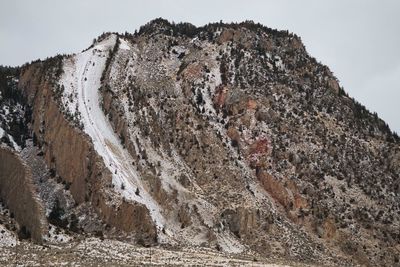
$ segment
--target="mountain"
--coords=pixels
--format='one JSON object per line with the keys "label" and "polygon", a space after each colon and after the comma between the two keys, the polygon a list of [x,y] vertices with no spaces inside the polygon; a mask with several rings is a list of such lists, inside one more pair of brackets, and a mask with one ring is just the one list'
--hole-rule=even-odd
{"label": "mountain", "polygon": [[[2,145],[0,149],[1,243],[3,263],[8,264],[14,260],[13,252],[19,245],[25,252],[20,261],[26,263],[37,257],[46,262],[65,261],[65,256],[50,257],[54,251],[68,251],[72,256],[69,260],[95,266],[106,259],[117,264],[131,264],[136,258],[126,251],[146,249],[150,254],[150,262],[142,259],[141,264],[152,264],[151,249],[172,257],[170,251],[181,251],[180,259],[191,259],[191,264],[234,265],[278,263],[291,265],[344,266],[399,266],[400,242],[400,140],[378,116],[347,95],[330,70],[308,54],[299,37],[286,31],[277,31],[249,21],[237,24],[214,23],[198,28],[188,23],[174,24],[162,19],[155,19],[133,34],[104,33],[88,48],[77,54],[62,55],[14,68],[1,67],[0,132]],[[161,256],[159,264],[171,264]],[[38,252],[41,246],[48,247],[44,252]],[[175,260],[172,264],[186,264]]]}

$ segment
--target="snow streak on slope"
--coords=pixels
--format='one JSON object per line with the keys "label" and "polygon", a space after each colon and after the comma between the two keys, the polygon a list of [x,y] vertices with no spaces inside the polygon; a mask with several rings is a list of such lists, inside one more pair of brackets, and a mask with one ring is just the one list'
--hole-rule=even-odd
{"label": "snow streak on slope", "polygon": [[5,137],[7,136],[9,141],[11,142],[12,146],[15,150],[19,152],[20,150],[21,152],[21,149],[17,143],[15,142],[14,138],[0,127],[0,138]]}
{"label": "snow streak on slope", "polygon": [[[77,98],[73,100],[67,99],[63,99],[64,103],[69,101],[75,104],[81,116],[81,121],[84,127],[84,132],[90,136],[97,152],[103,159],[106,166],[111,172],[113,176],[113,183],[115,187],[127,200],[131,200],[143,204],[147,207],[154,222],[155,222],[159,231],[165,226],[165,222],[158,205],[147,192],[142,183],[139,176],[134,168],[131,164],[133,160],[127,150],[123,148],[118,137],[115,134],[108,120],[104,114],[100,106],[100,97],[98,89],[101,85],[100,79],[105,66],[108,53],[115,45],[117,36],[112,35],[98,43],[94,47],[71,58],[64,61],[64,74],[60,81],[60,85],[64,85],[66,93]],[[138,188],[140,194],[134,194]]]}

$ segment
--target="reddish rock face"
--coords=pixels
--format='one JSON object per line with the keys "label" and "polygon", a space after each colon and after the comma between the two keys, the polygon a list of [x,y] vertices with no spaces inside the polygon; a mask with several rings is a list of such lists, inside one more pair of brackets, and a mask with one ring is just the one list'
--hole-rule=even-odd
{"label": "reddish rock face", "polygon": [[266,155],[269,151],[269,147],[270,147],[268,139],[266,137],[262,137],[250,145],[248,151],[250,161],[256,161],[256,162],[262,157]]}
{"label": "reddish rock face", "polygon": [[227,133],[227,134],[230,138],[232,140],[238,143],[240,142],[240,135],[238,131],[233,127],[229,127]]}
{"label": "reddish rock face", "polygon": [[202,67],[200,63],[194,63],[189,65],[188,65],[183,72],[183,76],[184,75],[186,79],[190,81],[200,77],[202,73]]}
{"label": "reddish rock face", "polygon": [[336,236],[336,230],[337,230],[336,226],[334,222],[331,218],[330,218],[326,220],[323,225],[324,227],[324,238],[329,239],[327,240],[334,239]]}
{"label": "reddish rock face", "polygon": [[226,86],[220,85],[216,90],[216,92],[214,98],[214,104],[218,109],[222,108],[225,104],[225,103],[227,96],[228,92],[228,88]]}
{"label": "reddish rock face", "polygon": [[291,207],[292,200],[287,190],[283,184],[274,178],[269,174],[263,171],[259,171],[261,172],[258,172],[257,177],[264,188],[272,197],[274,199],[284,207],[289,210]]}

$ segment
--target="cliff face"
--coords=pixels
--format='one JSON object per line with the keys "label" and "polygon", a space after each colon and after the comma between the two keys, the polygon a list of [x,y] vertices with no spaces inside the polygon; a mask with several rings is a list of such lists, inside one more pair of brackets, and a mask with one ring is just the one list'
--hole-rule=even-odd
{"label": "cliff face", "polygon": [[33,184],[31,172],[29,168],[17,154],[10,149],[5,147],[0,147],[0,194],[1,198],[10,211],[14,216],[20,227],[19,231],[21,236],[30,237],[36,242],[41,243],[47,229],[47,221],[45,217],[45,213],[36,192],[36,189]]}
{"label": "cliff face", "polygon": [[[138,34],[103,34],[87,49],[78,54],[54,58],[22,67],[18,87],[32,111],[29,128],[38,156],[43,158],[53,179],[62,181],[65,187],[63,194],[71,194],[74,203],[69,206],[91,207],[106,226],[98,228],[109,234],[119,230],[143,245],[159,243],[182,247],[203,246],[232,253],[256,252],[265,257],[317,262],[328,265],[396,266],[400,263],[395,251],[399,250],[400,170],[400,147],[397,135],[392,134],[385,123],[347,95],[327,67],[320,64],[307,53],[298,36],[249,22],[238,24],[212,24],[199,28],[186,23],[175,25],[163,20],[155,20],[141,28]],[[74,220],[69,220],[66,228],[70,229]]]}
{"label": "cliff face", "polygon": [[[121,230],[132,232],[139,238],[151,243],[156,239],[156,232],[146,209],[138,203],[127,203],[122,198],[115,195],[111,188],[111,175],[94,149],[89,138],[65,118],[56,101],[53,94],[54,88],[44,77],[46,72],[40,64],[34,64],[23,70],[20,79],[19,88],[27,96],[29,104],[33,107],[32,112],[32,130],[38,145],[44,153],[44,157],[48,167],[56,172],[63,181],[69,185],[69,189],[77,205],[84,202],[89,202],[104,222]],[[112,197],[116,201],[113,203],[109,202]]]}

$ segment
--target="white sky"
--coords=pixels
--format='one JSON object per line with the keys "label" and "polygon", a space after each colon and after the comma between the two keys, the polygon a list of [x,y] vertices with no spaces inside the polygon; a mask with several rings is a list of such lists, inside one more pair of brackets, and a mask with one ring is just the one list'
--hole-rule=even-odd
{"label": "white sky", "polygon": [[291,0],[249,0],[245,1],[229,0],[158,0],[129,1],[125,0],[99,0],[95,1],[85,0],[0,0],[0,65],[18,65],[39,58],[43,58],[60,53],[70,53],[80,51],[90,45],[92,40],[104,31],[131,32],[152,19],[162,17],[174,22],[187,21],[199,26],[222,20],[226,22],[239,22],[247,19],[259,22],[269,27],[294,32],[301,37],[309,53],[322,63],[328,65],[338,78],[347,92],[372,111],[377,111],[380,117],[389,123],[392,129],[400,133],[400,102],[400,0],[305,0],[299,1]]}

